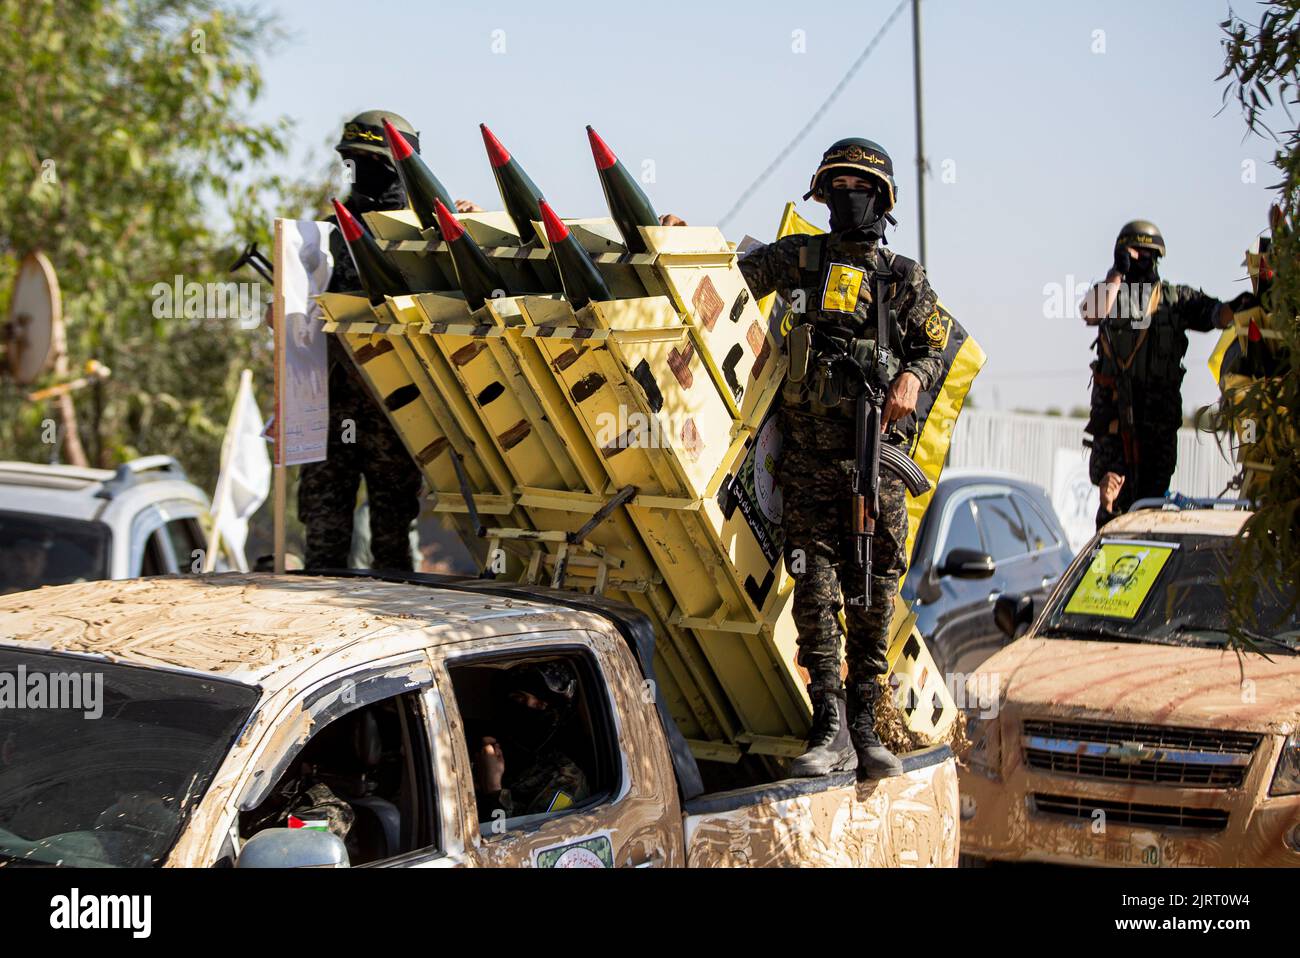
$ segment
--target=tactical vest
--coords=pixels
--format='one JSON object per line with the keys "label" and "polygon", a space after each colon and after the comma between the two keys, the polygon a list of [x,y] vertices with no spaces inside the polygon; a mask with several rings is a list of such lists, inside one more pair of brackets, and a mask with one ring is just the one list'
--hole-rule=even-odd
{"label": "tactical vest", "polygon": [[[790,294],[802,297],[804,309],[792,333],[800,326],[816,326],[822,343],[811,348],[803,375],[793,368],[783,387],[783,403],[819,417],[851,420],[861,380],[844,370],[843,364],[825,365],[826,338],[832,336],[878,389],[888,388],[901,367],[901,335],[896,311],[890,308],[900,283],[904,280],[911,261],[876,246],[872,255],[874,265],[843,256],[827,248],[828,235],[816,235],[800,250],[800,282]],[[884,352],[876,351],[883,327]]]}
{"label": "tactical vest", "polygon": [[[1176,429],[1182,420],[1181,385],[1185,372],[1182,363],[1189,344],[1186,332],[1178,328],[1173,321],[1168,285],[1162,282],[1157,289],[1154,306],[1149,311],[1150,324],[1138,329],[1130,322],[1107,320],[1099,330],[1096,345],[1098,357],[1093,366],[1095,383],[1107,393],[1113,402],[1123,405],[1125,390],[1131,394],[1134,424]],[[1109,423],[1094,423],[1103,432],[1112,430]]]}

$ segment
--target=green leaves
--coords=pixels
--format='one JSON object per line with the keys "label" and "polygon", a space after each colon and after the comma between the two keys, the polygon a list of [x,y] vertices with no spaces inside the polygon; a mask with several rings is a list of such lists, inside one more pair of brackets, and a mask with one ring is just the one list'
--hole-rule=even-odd
{"label": "green leaves", "polygon": [[1223,22],[1225,63],[1220,79],[1226,79],[1225,98],[1236,98],[1250,132],[1274,138],[1279,146],[1274,160],[1284,179],[1276,186],[1283,219],[1273,231],[1269,260],[1276,272],[1269,303],[1273,326],[1283,337],[1274,349],[1282,364],[1275,377],[1250,380],[1240,387],[1226,390],[1220,405],[1224,417],[1239,423],[1252,422],[1256,440],[1247,460],[1272,466],[1254,490],[1260,507],[1243,528],[1238,563],[1229,573],[1225,585],[1232,602],[1235,619],[1240,629],[1251,629],[1256,600],[1262,588],[1287,598],[1292,610],[1300,603],[1300,434],[1296,424],[1296,411],[1300,409],[1300,380],[1294,365],[1300,353],[1300,234],[1296,233],[1300,218],[1300,132],[1294,126],[1278,136],[1268,127],[1263,114],[1277,101],[1289,115],[1300,86],[1300,0],[1281,0],[1266,4],[1257,27],[1234,16]]}
{"label": "green leaves", "polygon": [[[255,226],[265,247],[275,199],[286,185],[259,172],[266,159],[283,151],[287,121],[256,124],[245,113],[262,88],[257,58],[279,35],[266,16],[221,0],[0,0],[0,181],[12,186],[0,193],[0,300],[7,296],[17,259],[33,248],[44,249],[55,265],[63,293],[71,374],[93,357],[113,368],[99,416],[88,394],[76,395],[80,432],[91,456],[99,449],[106,466],[114,454],[172,452],[203,485],[212,486],[221,438],[239,368],[251,364],[269,382],[269,345],[262,330],[243,330],[236,321],[154,318],[150,290],[179,274],[188,282],[253,282],[256,276],[227,276],[226,269]],[[40,444],[39,422],[50,410],[35,410],[12,388],[0,390],[0,457],[48,461],[51,450]]]}

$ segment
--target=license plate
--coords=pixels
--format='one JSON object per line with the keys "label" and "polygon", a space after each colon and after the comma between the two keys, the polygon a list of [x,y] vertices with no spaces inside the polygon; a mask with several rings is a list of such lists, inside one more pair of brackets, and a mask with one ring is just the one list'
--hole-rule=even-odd
{"label": "license plate", "polygon": [[1151,835],[1135,835],[1130,837],[1107,840],[1095,840],[1089,843],[1085,851],[1089,858],[1106,864],[1131,867],[1161,867],[1164,862],[1164,855],[1160,843]]}

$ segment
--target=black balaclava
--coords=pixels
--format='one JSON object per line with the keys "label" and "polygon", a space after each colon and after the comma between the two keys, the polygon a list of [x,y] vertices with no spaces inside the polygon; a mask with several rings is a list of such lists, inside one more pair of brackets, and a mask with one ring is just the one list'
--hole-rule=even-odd
{"label": "black balaclava", "polygon": [[355,212],[365,212],[378,209],[399,179],[397,172],[385,159],[372,153],[361,151],[346,154],[345,159],[353,163],[353,178],[348,205]]}
{"label": "black balaclava", "polygon": [[535,709],[512,698],[508,698],[504,708],[503,721],[506,739],[534,753],[544,748],[554,735],[560,723],[561,716],[555,708],[549,705],[542,709]]}
{"label": "black balaclava", "polygon": [[[886,220],[885,198],[879,188],[849,189],[832,187],[826,190],[827,203],[830,209],[830,227],[832,232],[844,234],[845,238],[863,242],[879,241],[883,238]],[[828,171],[827,180],[833,177],[835,171]]]}

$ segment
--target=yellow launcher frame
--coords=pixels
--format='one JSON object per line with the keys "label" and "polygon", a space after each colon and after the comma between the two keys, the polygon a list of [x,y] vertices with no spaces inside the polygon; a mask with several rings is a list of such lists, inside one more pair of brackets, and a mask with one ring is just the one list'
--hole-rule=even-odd
{"label": "yellow launcher frame", "polygon": [[[744,753],[785,758],[802,752],[809,711],[789,603],[792,585],[779,556],[779,494],[770,477],[779,439],[771,413],[786,366],[779,342],[755,303],[723,236],[716,228],[642,228],[649,253],[627,254],[610,220],[566,221],[618,298],[573,311],[560,295],[501,296],[471,313],[458,290],[392,297],[374,308],[361,295],[323,294],[326,331],[339,337],[426,478],[438,516],[456,530],[484,571],[509,580],[606,594],[636,606],[653,618],[659,635],[656,667],[666,700],[698,758],[735,763]],[[891,649],[896,675],[913,689],[907,710],[912,730],[940,738],[956,718],[953,701],[900,601]],[[459,217],[512,288],[560,288],[545,240],[524,247],[502,212]],[[446,245],[420,229],[409,211],[367,214],[368,226],[416,288],[445,288],[454,273]]]}

